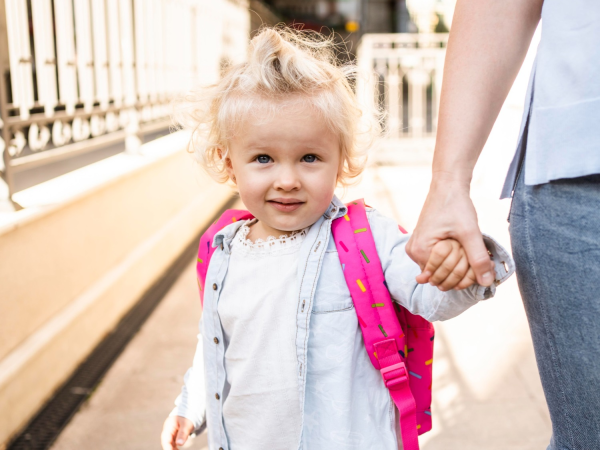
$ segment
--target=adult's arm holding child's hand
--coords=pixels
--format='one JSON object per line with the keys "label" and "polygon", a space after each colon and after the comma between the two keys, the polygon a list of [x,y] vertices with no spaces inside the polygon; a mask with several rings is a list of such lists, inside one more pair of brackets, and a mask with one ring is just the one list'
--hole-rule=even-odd
{"label": "adult's arm holding child's hand", "polygon": [[179,446],[183,446],[194,429],[193,422],[184,417],[178,416],[168,416],[164,423],[161,435],[161,444],[163,450],[178,450]]}
{"label": "adult's arm holding child's hand", "polygon": [[[449,238],[457,239],[463,246],[480,286],[490,286],[494,280],[493,272],[489,270],[488,256],[478,226],[476,213],[470,198],[469,192],[473,169],[493,125],[527,52],[531,38],[540,19],[543,0],[457,0],[446,56],[440,103],[431,188],[414,232],[406,247],[407,254],[424,269],[432,248],[438,241]],[[419,278],[419,283],[425,283],[429,280],[426,276]]]}

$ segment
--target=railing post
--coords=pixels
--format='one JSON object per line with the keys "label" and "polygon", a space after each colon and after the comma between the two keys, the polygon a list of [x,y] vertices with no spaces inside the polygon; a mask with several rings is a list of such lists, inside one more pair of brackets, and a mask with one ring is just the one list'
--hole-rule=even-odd
{"label": "railing post", "polygon": [[425,132],[426,95],[425,91],[426,87],[426,76],[421,67],[414,67],[409,73],[410,90],[409,93],[411,114],[411,125],[412,137],[416,138],[420,138],[424,136]]}
{"label": "railing post", "polygon": [[128,119],[127,124],[125,128],[126,133],[125,144],[125,148],[127,153],[135,154],[140,152],[142,142],[139,135],[140,126],[139,128],[139,114],[136,108],[134,106],[127,109],[126,112]]}
{"label": "railing post", "polygon": [[399,74],[399,60],[396,58],[390,58],[388,61],[388,70],[386,83],[388,88],[388,124],[389,137],[394,138],[400,137],[402,130],[402,126],[400,106],[401,94],[400,90],[401,82]]}
{"label": "railing post", "polygon": [[[14,211],[16,210],[15,206],[12,201],[12,181],[10,161],[10,155],[8,149],[8,137],[7,128],[0,118],[0,125],[2,128],[2,136],[0,139],[0,153],[2,157],[0,161],[0,168],[2,173],[2,177],[0,177],[0,213]],[[1,97],[0,103],[4,103],[4,96]],[[5,112],[4,104],[2,108]]]}
{"label": "railing post", "polygon": [[377,84],[374,73],[374,64],[372,54],[372,43],[368,34],[361,39],[358,51],[358,62],[359,70],[356,87],[357,96],[361,106],[367,115],[371,115],[379,104],[376,104],[375,91]]}
{"label": "railing post", "polygon": [[11,156],[10,152],[11,140],[9,125],[4,121],[8,117],[7,100],[6,72],[1,60],[0,62],[0,124],[2,129],[2,133],[0,139],[0,151],[2,158],[1,164],[2,176],[0,179],[0,212],[15,211],[18,205],[13,202],[12,195],[14,191],[11,164]]}
{"label": "railing post", "polygon": [[0,178],[0,212],[14,211],[16,208],[12,201],[13,183],[11,169],[11,156],[9,150],[11,137],[9,127],[6,121],[8,116],[7,105],[7,97],[8,91],[6,83],[6,76],[9,64],[8,55],[8,40],[6,18],[5,0],[0,0],[0,126],[1,130],[0,141],[0,167],[2,174]]}

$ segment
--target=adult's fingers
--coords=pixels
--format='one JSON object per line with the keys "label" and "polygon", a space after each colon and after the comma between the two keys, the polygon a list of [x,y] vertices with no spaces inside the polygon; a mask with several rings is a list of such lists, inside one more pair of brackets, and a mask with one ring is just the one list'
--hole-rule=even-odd
{"label": "adult's fingers", "polygon": [[457,238],[462,245],[466,253],[470,265],[475,275],[477,282],[482,286],[490,286],[494,280],[494,275],[490,265],[490,258],[487,250],[484,244],[482,235],[478,228],[474,228],[468,233]]}
{"label": "adult's fingers", "polygon": [[[460,282],[454,289],[459,290],[464,289],[478,282],[472,268],[469,268],[468,272],[466,274],[462,280]],[[494,273],[494,265],[493,261],[489,261],[490,266],[490,270]]]}
{"label": "adult's fingers", "polygon": [[441,239],[437,239],[430,242],[421,237],[419,230],[415,230],[406,245],[406,252],[411,259],[417,263],[424,273],[426,264],[428,262],[433,245]]}

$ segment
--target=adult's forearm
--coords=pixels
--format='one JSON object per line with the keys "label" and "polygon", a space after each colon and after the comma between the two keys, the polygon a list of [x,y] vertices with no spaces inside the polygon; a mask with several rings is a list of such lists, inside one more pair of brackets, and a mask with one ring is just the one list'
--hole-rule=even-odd
{"label": "adult's forearm", "polygon": [[433,166],[433,184],[454,184],[468,189],[474,166],[527,52],[532,37],[540,18],[543,0],[458,0],[456,7],[446,56],[439,114],[439,122]]}

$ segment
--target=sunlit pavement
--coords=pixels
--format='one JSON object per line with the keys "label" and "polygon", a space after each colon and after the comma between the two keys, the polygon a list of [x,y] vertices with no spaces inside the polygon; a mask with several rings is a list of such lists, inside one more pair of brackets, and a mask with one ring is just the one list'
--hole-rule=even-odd
{"label": "sunlit pavement", "polygon": [[[119,449],[141,450],[159,449],[162,423],[172,408],[174,399],[180,389],[184,374],[192,360],[201,310],[193,263],[188,266],[139,332],[111,368],[96,390],[59,437],[52,449],[70,450],[79,449],[91,450],[102,449],[110,450]],[[203,436],[191,441],[187,449],[203,449],[206,445],[206,440]]]}
{"label": "sunlit pavement", "polygon": [[[434,365],[434,430],[420,438],[423,450],[539,450],[545,448],[549,440],[551,427],[539,381],[528,328],[515,277],[506,283],[500,287],[495,298],[481,303],[457,318],[436,325],[437,332]],[[139,333],[111,369],[99,387],[61,435],[53,448],[57,450],[88,449],[143,449],[160,448],[159,436],[163,420],[171,409],[173,400],[179,391],[185,371],[192,360],[200,308],[192,262]],[[348,189],[343,196],[346,201],[363,196],[370,205],[393,217],[407,229],[414,228],[430,181],[430,149],[416,149],[407,157],[402,143],[397,143],[397,153],[376,154],[360,185]],[[510,202],[498,200],[503,178],[512,155],[520,118],[520,108],[505,107],[492,133],[475,173],[472,194],[478,211],[481,228],[510,248],[507,218]],[[206,436],[202,435],[185,445],[191,449],[206,449]]]}

